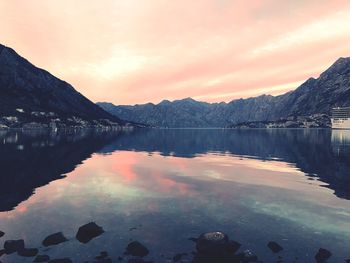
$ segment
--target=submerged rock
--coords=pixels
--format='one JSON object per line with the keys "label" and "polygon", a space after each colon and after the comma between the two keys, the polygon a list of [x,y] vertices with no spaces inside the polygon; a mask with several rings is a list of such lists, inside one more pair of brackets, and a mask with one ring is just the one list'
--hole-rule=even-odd
{"label": "submerged rock", "polygon": [[283,250],[283,247],[282,247],[277,243],[273,241],[270,241],[267,245],[273,253],[277,253]]}
{"label": "submerged rock", "polygon": [[5,241],[4,245],[4,249],[6,254],[11,254],[15,252],[17,252],[24,249],[25,245],[24,244],[24,240],[22,239],[20,240],[9,240]]}
{"label": "submerged rock", "polygon": [[37,248],[25,248],[23,249],[19,251],[18,250],[18,255],[24,257],[33,257],[37,255],[39,251],[38,250]]}
{"label": "submerged rock", "polygon": [[61,258],[59,259],[54,259],[49,261],[49,263],[73,263],[71,259],[69,258]]}
{"label": "submerged rock", "polygon": [[68,241],[68,239],[61,233],[63,232],[59,232],[48,236],[44,239],[42,243],[45,247],[53,245],[55,245]]}
{"label": "submerged rock", "polygon": [[33,262],[47,262],[51,259],[50,258],[48,255],[37,255]]}
{"label": "submerged rock", "polygon": [[332,256],[332,253],[326,249],[322,248],[320,248],[318,252],[315,256],[316,262],[318,263],[322,263],[324,262]]}
{"label": "submerged rock", "polygon": [[213,255],[225,253],[229,244],[229,239],[227,235],[221,232],[207,232],[209,233],[205,233],[201,234],[196,243],[196,248],[199,253],[204,254],[208,254]]}
{"label": "submerged rock", "polygon": [[0,231],[0,237],[4,236],[6,234],[2,231]]}
{"label": "submerged rock", "polygon": [[104,231],[103,228],[99,226],[95,223],[93,222],[91,222],[87,224],[80,227],[76,235],[77,240],[84,244],[87,243],[94,238],[100,235],[105,232]]}
{"label": "submerged rock", "polygon": [[130,254],[130,255],[139,257],[143,257],[149,254],[149,250],[143,245],[139,242],[138,241],[134,241],[130,243],[129,243],[127,247],[126,248],[126,254]]}

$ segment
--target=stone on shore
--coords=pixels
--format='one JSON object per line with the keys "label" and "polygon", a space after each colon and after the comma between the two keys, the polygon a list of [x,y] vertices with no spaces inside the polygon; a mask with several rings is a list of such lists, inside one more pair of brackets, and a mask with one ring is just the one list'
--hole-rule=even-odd
{"label": "stone on shore", "polygon": [[99,226],[95,223],[93,222],[91,222],[87,224],[80,227],[76,235],[76,239],[82,243],[87,243],[94,238],[100,235],[105,232],[104,231],[103,228]]}
{"label": "stone on shore", "polygon": [[11,254],[15,252],[17,252],[24,249],[25,245],[24,244],[24,240],[22,239],[20,240],[9,240],[5,241],[4,245],[4,249],[6,254]]}
{"label": "stone on shore", "polygon": [[61,233],[63,232],[59,232],[48,236],[44,239],[42,243],[45,247],[55,245],[68,241],[68,239]]}

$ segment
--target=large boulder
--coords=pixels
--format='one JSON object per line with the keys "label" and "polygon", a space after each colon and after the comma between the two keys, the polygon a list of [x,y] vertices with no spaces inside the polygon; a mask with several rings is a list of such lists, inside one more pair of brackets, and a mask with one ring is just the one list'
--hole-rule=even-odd
{"label": "large boulder", "polygon": [[95,223],[94,222],[90,222],[90,223],[84,225],[80,227],[76,235],[76,239],[82,243],[87,243],[94,238],[100,235],[105,232],[104,231],[103,228],[99,226]]}

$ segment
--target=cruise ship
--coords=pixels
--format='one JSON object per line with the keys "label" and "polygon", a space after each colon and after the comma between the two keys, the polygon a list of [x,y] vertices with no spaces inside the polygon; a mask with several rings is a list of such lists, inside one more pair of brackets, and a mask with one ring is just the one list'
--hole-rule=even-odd
{"label": "cruise ship", "polygon": [[331,120],[333,130],[334,129],[350,129],[350,107],[345,107],[341,108],[337,107],[339,108],[333,108],[332,111]]}

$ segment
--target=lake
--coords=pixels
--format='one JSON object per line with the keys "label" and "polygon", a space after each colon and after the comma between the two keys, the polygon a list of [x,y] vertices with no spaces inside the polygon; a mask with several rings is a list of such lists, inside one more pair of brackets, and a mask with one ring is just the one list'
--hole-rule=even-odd
{"label": "lake", "polygon": [[[183,262],[190,262],[196,244],[188,238],[198,237],[202,232],[223,231],[232,239],[242,244],[241,250],[250,249],[264,262],[312,262],[319,248],[325,248],[333,252],[329,262],[344,262],[350,255],[350,131],[313,129],[273,129],[251,130],[206,129],[145,129],[126,132],[81,131],[77,132],[28,132],[4,131],[0,133],[0,228],[5,234],[0,240],[0,247],[8,239],[24,239],[27,247],[39,248],[41,254],[46,254],[53,258],[69,257],[75,262],[91,261],[102,251],[107,251],[115,263],[121,255],[126,263],[128,257],[123,255],[125,248],[131,240],[137,240],[146,246],[151,253],[145,258],[157,262],[171,262],[175,254],[184,253]],[[104,228],[105,233],[85,244],[78,242],[75,235],[79,227],[93,221]],[[61,231],[70,241],[47,248],[40,245],[46,236]],[[33,262],[33,259],[12,254],[0,256],[1,262]],[[275,241],[285,249],[276,255],[266,246],[269,241]]]}

